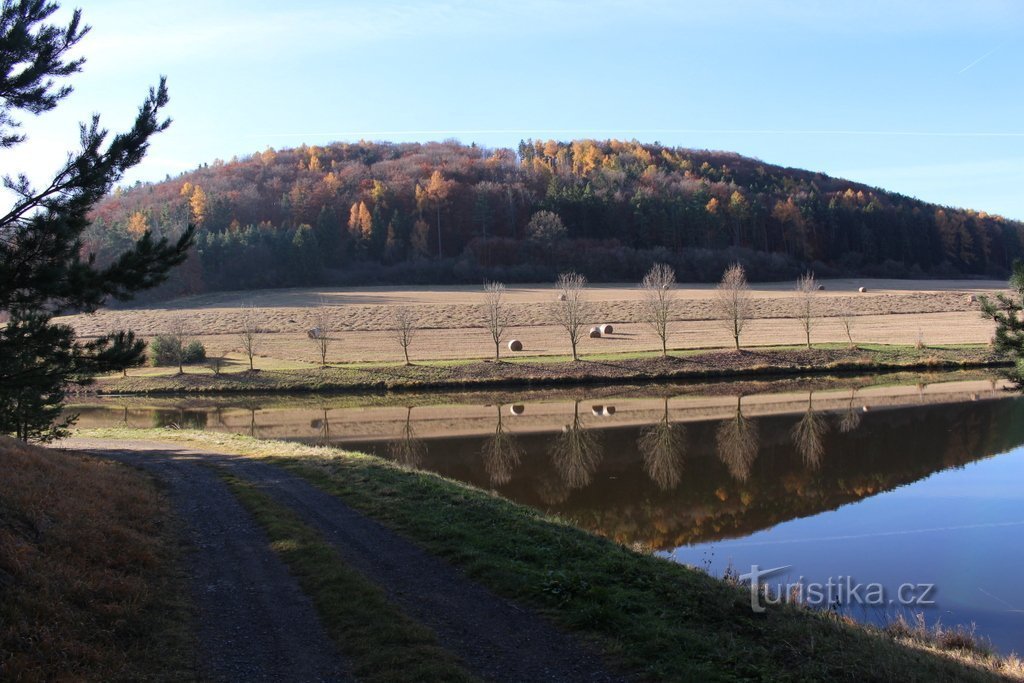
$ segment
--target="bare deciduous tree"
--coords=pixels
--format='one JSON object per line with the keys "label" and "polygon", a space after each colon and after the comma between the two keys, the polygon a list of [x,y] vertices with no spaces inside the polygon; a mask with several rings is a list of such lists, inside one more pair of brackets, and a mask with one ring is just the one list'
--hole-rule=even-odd
{"label": "bare deciduous tree", "polygon": [[639,450],[643,457],[644,468],[653,481],[663,490],[670,490],[678,486],[682,475],[686,433],[685,427],[671,422],[669,415],[668,398],[664,398],[664,415],[659,422],[644,429],[637,443]]}
{"label": "bare deciduous tree", "polygon": [[717,450],[719,458],[725,463],[734,479],[743,482],[749,478],[752,465],[757,455],[759,447],[759,440],[758,429],[756,422],[745,417],[742,412],[741,401],[743,396],[737,396],[737,403],[734,418],[724,420],[719,426],[716,433]]}
{"label": "bare deciduous tree", "polygon": [[322,302],[313,312],[312,318],[314,327],[308,331],[308,336],[314,345],[320,360],[321,367],[327,368],[327,357],[332,340],[331,336],[332,328],[332,317],[330,307]]}
{"label": "bare deciduous tree", "polygon": [[663,356],[667,356],[667,340],[669,332],[669,322],[675,313],[676,303],[674,288],[676,283],[675,272],[669,265],[659,263],[653,265],[642,281],[641,286],[644,291],[642,310],[643,319],[655,332],[661,341]]}
{"label": "bare deciduous tree", "polygon": [[511,312],[504,300],[505,286],[499,282],[490,282],[485,284],[485,301],[483,305],[486,324],[495,345],[495,361],[500,360],[500,347],[501,339],[507,329],[511,324]]}
{"label": "bare deciduous tree", "polygon": [[837,311],[837,315],[840,323],[848,339],[848,348],[853,349],[857,347],[852,338],[852,331],[855,320],[855,316],[852,305],[847,298],[839,304]]}
{"label": "bare deciduous tree", "polygon": [[849,433],[855,430],[860,426],[862,418],[862,412],[855,407],[854,404],[857,389],[855,387],[851,392],[847,408],[842,415],[839,422],[839,431],[842,433]]}
{"label": "bare deciduous tree", "polygon": [[735,349],[740,350],[740,336],[744,327],[751,316],[752,307],[749,287],[746,280],[744,268],[739,263],[735,263],[726,270],[716,290],[716,306],[718,317],[734,339]]}
{"label": "bare deciduous tree", "polygon": [[810,469],[815,470],[820,467],[824,451],[824,436],[828,430],[828,426],[823,417],[813,410],[813,392],[809,392],[807,410],[802,418],[794,427],[792,431],[793,441],[805,464]]}
{"label": "bare deciduous tree", "polygon": [[184,374],[183,368],[185,360],[187,347],[192,340],[189,330],[184,318],[180,316],[175,316],[171,321],[164,336],[172,343],[167,351],[179,368],[179,374]]}
{"label": "bare deciduous tree", "polygon": [[497,404],[497,422],[493,436],[484,442],[481,452],[486,472],[489,476],[491,485],[496,486],[504,485],[510,481],[514,468],[519,465],[522,455],[522,450],[514,437],[505,430],[502,419],[501,404]]}
{"label": "bare deciduous tree", "polygon": [[579,400],[575,401],[573,421],[564,427],[562,432],[555,437],[551,453],[554,464],[566,486],[571,489],[582,488],[588,485],[601,460],[600,444],[596,435],[583,427],[579,412]]}
{"label": "bare deciduous tree", "polygon": [[243,309],[241,316],[241,329],[239,333],[239,339],[243,353],[245,353],[249,362],[250,371],[254,371],[254,357],[258,351],[260,343],[259,335],[262,331],[259,327],[258,323],[259,317],[259,311],[254,306],[250,304]]}
{"label": "bare deciduous tree", "polygon": [[423,441],[419,438],[411,421],[411,405],[407,409],[407,415],[398,438],[392,441],[388,447],[389,454],[394,461],[400,465],[411,469],[419,467],[422,463],[427,450]]}
{"label": "bare deciduous tree", "polygon": [[414,309],[407,306],[399,306],[394,309],[393,314],[393,330],[395,334],[395,339],[403,351],[406,365],[411,365],[409,354],[409,348],[414,338],[417,331],[418,317]]}
{"label": "bare deciduous tree", "polygon": [[805,333],[807,349],[811,349],[811,333],[815,318],[815,310],[814,301],[820,286],[812,271],[808,271],[797,280],[796,289],[798,296],[798,316]]}
{"label": "bare deciduous tree", "polygon": [[577,346],[582,336],[589,311],[589,307],[583,296],[587,282],[585,277],[574,272],[560,274],[557,283],[557,288],[559,292],[558,299],[553,306],[553,315],[555,323],[567,332],[570,342],[574,361],[578,360]]}

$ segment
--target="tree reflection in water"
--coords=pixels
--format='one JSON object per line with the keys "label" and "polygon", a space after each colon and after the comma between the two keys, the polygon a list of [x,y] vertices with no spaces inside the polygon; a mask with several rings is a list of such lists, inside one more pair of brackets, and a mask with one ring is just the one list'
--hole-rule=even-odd
{"label": "tree reflection in water", "polygon": [[741,403],[742,394],[737,397],[735,416],[722,422],[717,429],[716,438],[718,457],[727,467],[732,477],[738,481],[743,482],[749,478],[752,465],[757,456],[759,444],[758,428],[756,422],[743,416]]}
{"label": "tree reflection in water", "polygon": [[322,445],[329,445],[331,436],[328,412],[328,408],[322,405],[323,419],[314,420],[313,423],[319,429],[318,436],[318,442]]}
{"label": "tree reflection in water", "polygon": [[670,423],[668,400],[667,396],[664,400],[664,412],[660,421],[642,430],[637,445],[643,459],[644,468],[650,478],[665,492],[677,487],[681,479],[685,452],[686,431],[684,426]]}
{"label": "tree reflection in water", "polygon": [[588,485],[601,459],[598,437],[592,432],[583,428],[579,412],[580,400],[575,400],[574,405],[574,415],[572,423],[564,427],[562,433],[556,436],[551,453],[553,462],[563,481],[569,489],[581,488]]}
{"label": "tree reflection in water", "polygon": [[418,438],[411,422],[411,412],[413,408],[409,405],[405,422],[397,438],[388,444],[388,451],[391,458],[397,463],[408,468],[417,468],[421,466],[426,452],[426,447],[422,440]]}
{"label": "tree reflection in water", "polygon": [[840,417],[839,424],[839,431],[844,434],[850,433],[854,431],[860,426],[862,419],[862,411],[857,409],[854,405],[857,391],[855,387],[851,392],[847,408]]}
{"label": "tree reflection in water", "polygon": [[828,425],[824,418],[813,410],[813,391],[808,393],[807,409],[801,419],[794,427],[791,433],[796,449],[801,456],[806,467],[813,470],[820,468],[824,452],[823,438],[828,429]]}
{"label": "tree reflection in water", "polygon": [[481,453],[485,469],[488,475],[491,486],[500,486],[510,482],[513,470],[519,465],[523,451],[512,435],[505,431],[502,418],[502,406],[497,404],[497,421],[494,434],[483,442]]}

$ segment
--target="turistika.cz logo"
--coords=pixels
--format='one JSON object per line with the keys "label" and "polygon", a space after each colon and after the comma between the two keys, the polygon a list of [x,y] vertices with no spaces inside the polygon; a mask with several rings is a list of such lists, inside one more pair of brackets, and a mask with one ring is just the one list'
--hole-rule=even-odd
{"label": "turistika.cz logo", "polygon": [[935,584],[925,583],[904,583],[899,585],[893,597],[881,583],[859,583],[849,576],[829,577],[825,582],[806,582],[802,576],[793,582],[771,582],[767,580],[791,569],[792,565],[763,569],[757,565],[752,565],[750,572],[739,576],[740,581],[749,586],[752,611],[763,614],[767,605],[789,603],[815,607],[843,607],[853,605],[926,607],[934,605]]}

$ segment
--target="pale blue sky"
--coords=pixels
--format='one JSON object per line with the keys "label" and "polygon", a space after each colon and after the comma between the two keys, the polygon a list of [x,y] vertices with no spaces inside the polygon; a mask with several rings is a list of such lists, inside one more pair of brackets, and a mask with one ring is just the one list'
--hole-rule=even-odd
{"label": "pale blue sky", "polygon": [[204,163],[266,149],[364,138],[402,141],[453,138],[489,146],[514,146],[522,138],[620,137],[691,147],[731,150],[779,164],[827,172],[944,204],[966,206],[1024,220],[1024,43],[1024,3],[1007,0],[933,1],[628,2],[624,0],[480,2],[216,2],[141,3],[134,0],[96,0],[82,9],[93,28],[80,49],[89,62],[74,82],[77,91],[57,110],[30,123],[31,142],[8,156],[8,170],[25,166],[41,177],[77,139],[76,123],[97,110],[111,129],[123,128],[159,74],[168,75],[173,123],[131,179],[157,180]]}

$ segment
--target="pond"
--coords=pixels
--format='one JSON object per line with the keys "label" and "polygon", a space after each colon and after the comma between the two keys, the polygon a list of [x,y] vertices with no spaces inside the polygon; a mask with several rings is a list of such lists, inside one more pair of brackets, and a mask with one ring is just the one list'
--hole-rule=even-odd
{"label": "pond", "polygon": [[1012,566],[1024,566],[1024,399],[1005,390],[997,380],[974,372],[927,375],[537,391],[315,398],[239,397],[185,399],[109,398],[73,407],[81,426],[178,426],[332,445],[370,453],[466,482],[557,516],[581,528],[722,575],[782,568],[760,580],[770,591],[755,601],[786,599],[800,592],[807,601],[874,623],[921,613],[929,623],[973,625],[1002,651],[1024,651],[1024,584],[1012,576]]}

